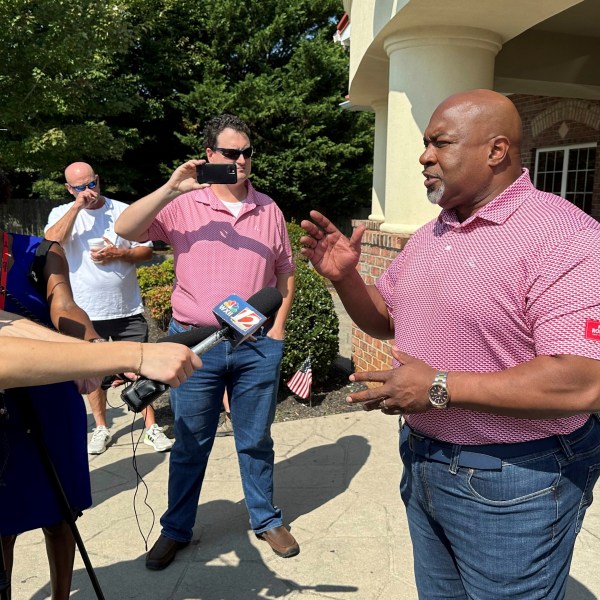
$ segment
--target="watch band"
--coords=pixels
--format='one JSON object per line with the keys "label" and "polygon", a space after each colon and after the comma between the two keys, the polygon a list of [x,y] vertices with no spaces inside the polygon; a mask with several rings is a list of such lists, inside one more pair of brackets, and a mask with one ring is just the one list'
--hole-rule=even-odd
{"label": "watch band", "polygon": [[449,393],[447,387],[447,381],[448,371],[438,371],[435,376],[434,381],[429,389],[429,393],[428,395],[431,405],[436,408],[446,408],[450,400]]}
{"label": "watch band", "polygon": [[445,388],[447,385],[447,380],[448,372],[444,371],[438,371],[435,376],[433,383],[434,384],[440,384],[444,386]]}

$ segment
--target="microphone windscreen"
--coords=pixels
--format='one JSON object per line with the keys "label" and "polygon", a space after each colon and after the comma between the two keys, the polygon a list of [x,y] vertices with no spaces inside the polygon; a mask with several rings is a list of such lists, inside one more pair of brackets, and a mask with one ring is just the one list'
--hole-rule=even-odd
{"label": "microphone windscreen", "polygon": [[203,326],[179,333],[162,337],[156,340],[159,342],[169,342],[182,344],[188,347],[192,347],[199,343],[220,329],[215,326]]}
{"label": "microphone windscreen", "polygon": [[273,316],[281,306],[283,299],[281,293],[276,288],[268,287],[260,290],[250,297],[247,301],[249,305],[267,317]]}

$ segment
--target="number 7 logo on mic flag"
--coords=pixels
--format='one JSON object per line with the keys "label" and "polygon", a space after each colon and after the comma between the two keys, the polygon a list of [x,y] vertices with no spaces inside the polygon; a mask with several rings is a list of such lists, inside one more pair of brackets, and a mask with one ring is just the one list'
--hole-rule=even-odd
{"label": "number 7 logo on mic flag", "polygon": [[312,370],[310,356],[305,359],[305,360],[299,369],[288,382],[287,385],[292,392],[304,399],[308,398],[310,396],[312,381]]}

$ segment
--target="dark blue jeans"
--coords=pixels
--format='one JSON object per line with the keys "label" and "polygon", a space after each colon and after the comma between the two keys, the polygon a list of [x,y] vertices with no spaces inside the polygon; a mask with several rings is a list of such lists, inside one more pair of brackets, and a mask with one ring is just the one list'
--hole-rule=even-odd
{"label": "dark blue jeans", "polygon": [[[170,466],[168,492],[168,508],[161,518],[162,532],[166,537],[180,541],[191,541],[201,489],[208,460],[215,438],[225,387],[228,391],[234,435],[246,505],[250,516],[251,527],[257,534],[282,524],[282,513],[273,503],[273,485],[274,451],[270,430],[275,414],[280,368],[283,351],[283,342],[268,337],[263,333],[256,335],[257,342],[245,342],[233,350],[230,342],[224,341],[202,355],[203,367],[199,369],[183,384],[170,392],[174,423],[175,442],[170,454]],[[185,330],[176,322],[172,321],[169,330],[170,335]]]}
{"label": "dark blue jeans", "polygon": [[[429,600],[556,600],[564,597],[576,536],[580,530],[586,509],[592,503],[592,491],[600,473],[600,424],[594,415],[582,428],[566,436],[556,436],[545,441],[541,450],[500,460],[500,467],[476,468],[477,453],[469,454],[470,446],[429,444],[429,438],[413,437],[405,425],[401,433],[400,452],[404,467],[400,490],[406,507],[413,548],[415,574],[419,598]],[[509,445],[497,445],[498,453],[510,453]],[[471,465],[461,466],[461,451],[465,462]]]}

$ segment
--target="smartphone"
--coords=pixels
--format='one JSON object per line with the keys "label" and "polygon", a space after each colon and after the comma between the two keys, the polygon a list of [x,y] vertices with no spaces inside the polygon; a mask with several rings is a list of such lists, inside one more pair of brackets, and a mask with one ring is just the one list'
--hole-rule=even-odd
{"label": "smartphone", "polygon": [[205,163],[196,167],[198,183],[219,184],[233,184],[237,182],[237,165],[234,163]]}

